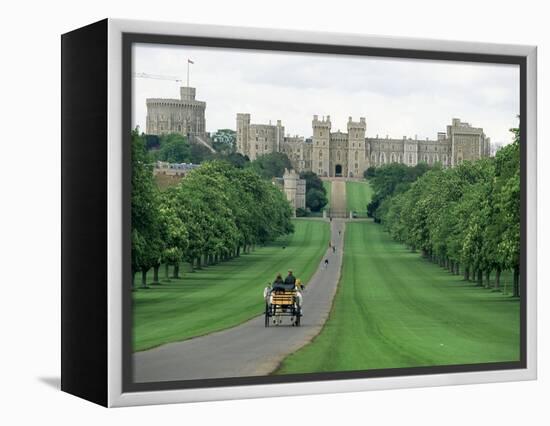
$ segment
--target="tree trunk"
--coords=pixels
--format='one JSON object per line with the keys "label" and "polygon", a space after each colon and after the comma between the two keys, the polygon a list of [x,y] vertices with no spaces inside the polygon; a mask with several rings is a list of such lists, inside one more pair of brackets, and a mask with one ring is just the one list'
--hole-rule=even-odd
{"label": "tree trunk", "polygon": [[144,269],[143,271],[142,269],[142,288],[148,288],[147,285],[147,273],[148,271]]}
{"label": "tree trunk", "polygon": [[236,255],[238,258],[240,255],[240,251],[241,247],[239,246],[237,246]]}
{"label": "tree trunk", "polygon": [[201,257],[200,255],[197,259],[197,269],[202,269],[201,261]]}
{"label": "tree trunk", "polygon": [[165,263],[165,281],[170,281],[169,270],[169,264],[167,263]]}
{"label": "tree trunk", "polygon": [[456,262],[456,275],[459,275],[460,273],[460,266],[459,262]]}
{"label": "tree trunk", "polygon": [[178,262],[174,265],[173,274],[172,278],[177,279],[179,279],[179,262]]}
{"label": "tree trunk", "polygon": [[491,270],[489,269],[485,271],[485,277],[486,287],[489,288],[490,288],[490,278]]}
{"label": "tree trunk", "polygon": [[160,264],[153,266],[153,282],[152,284],[158,285],[160,284],[159,280],[158,271],[159,273]]}
{"label": "tree trunk", "polygon": [[483,270],[479,269],[477,271],[477,286],[482,286],[483,284],[483,278],[482,271]]}
{"label": "tree trunk", "polygon": [[520,296],[519,281],[520,275],[519,266],[515,266],[514,268],[513,277],[513,295],[514,297],[518,297]]}
{"label": "tree trunk", "polygon": [[135,279],[136,271],[132,271],[132,291],[136,290],[135,289]]}
{"label": "tree trunk", "polygon": [[469,281],[470,277],[470,272],[469,267],[466,266],[464,269],[464,281]]}
{"label": "tree trunk", "polygon": [[495,284],[494,288],[497,290],[500,290],[500,276],[501,272],[500,268],[497,268],[495,274]]}

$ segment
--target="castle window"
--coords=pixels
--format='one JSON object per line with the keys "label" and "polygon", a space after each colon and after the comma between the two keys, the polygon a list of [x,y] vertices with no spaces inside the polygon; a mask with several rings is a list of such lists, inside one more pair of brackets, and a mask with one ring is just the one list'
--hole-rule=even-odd
{"label": "castle window", "polygon": [[355,155],[355,160],[359,159],[358,158],[358,153],[356,150]]}
{"label": "castle window", "polygon": [[413,163],[412,158],[412,154],[409,154],[409,164],[412,164]]}

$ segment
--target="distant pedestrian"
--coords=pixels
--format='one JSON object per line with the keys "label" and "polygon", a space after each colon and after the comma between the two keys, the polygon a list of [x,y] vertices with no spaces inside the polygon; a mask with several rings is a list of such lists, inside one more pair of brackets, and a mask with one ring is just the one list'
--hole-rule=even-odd
{"label": "distant pedestrian", "polygon": [[336,247],[335,246],[331,247],[333,248],[333,253],[337,252],[336,251]]}
{"label": "distant pedestrian", "polygon": [[339,235],[341,235],[341,230],[339,230]]}
{"label": "distant pedestrian", "polygon": [[329,268],[328,267],[328,263],[329,263],[328,259],[329,258],[325,259],[324,264],[325,269]]}

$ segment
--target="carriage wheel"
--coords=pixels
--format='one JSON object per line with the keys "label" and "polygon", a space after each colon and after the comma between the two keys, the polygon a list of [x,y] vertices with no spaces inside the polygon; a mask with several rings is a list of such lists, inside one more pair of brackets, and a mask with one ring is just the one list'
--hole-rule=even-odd
{"label": "carriage wheel", "polygon": [[265,313],[265,327],[269,327],[269,307],[267,303],[266,302]]}

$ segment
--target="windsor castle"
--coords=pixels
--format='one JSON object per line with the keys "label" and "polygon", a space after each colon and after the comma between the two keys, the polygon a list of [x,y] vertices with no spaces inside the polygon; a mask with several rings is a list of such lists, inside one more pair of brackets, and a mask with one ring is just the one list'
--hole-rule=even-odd
{"label": "windsor castle", "polygon": [[[362,117],[356,122],[350,116],[347,123],[347,132],[333,131],[330,116],[320,117],[314,114],[312,122],[312,136],[308,138],[285,134],[285,129],[280,119],[274,124],[251,124],[251,115],[247,113],[238,113],[236,119],[236,145],[237,151],[253,160],[262,155],[275,152],[285,153],[296,171],[312,171],[322,177],[361,177],[366,168],[391,163],[400,163],[413,166],[421,162],[429,164],[439,163],[444,167],[451,167],[464,161],[470,161],[489,156],[491,152],[490,139],[485,136],[482,128],[474,127],[455,117],[445,131],[438,133],[435,140],[404,137],[400,140],[387,137],[366,137],[367,127],[366,119]],[[195,143],[200,143],[212,150],[206,127],[205,112],[207,103],[196,99],[196,89],[191,87],[180,87],[180,99],[164,99],[151,98],[146,100],[147,108],[146,133],[156,135],[171,133],[179,133],[188,137]]]}
{"label": "windsor castle", "polygon": [[355,122],[350,116],[347,123],[347,132],[332,131],[330,116],[323,117],[313,116],[311,138],[285,135],[285,130],[280,120],[274,124],[252,124],[250,114],[239,113],[236,120],[237,138],[237,151],[253,160],[261,155],[274,152],[281,152],[286,154],[290,160],[293,168],[300,172],[305,171],[312,171],[320,176],[329,177],[360,177],[368,167],[392,163],[400,163],[413,166],[421,162],[429,164],[439,163],[444,167],[451,167],[464,161],[476,160],[490,155],[490,138],[486,137],[482,128],[474,127],[456,118],[447,127],[446,132],[439,132],[435,140],[405,137],[398,139],[376,137],[372,138],[366,137],[367,124],[364,116]]}

